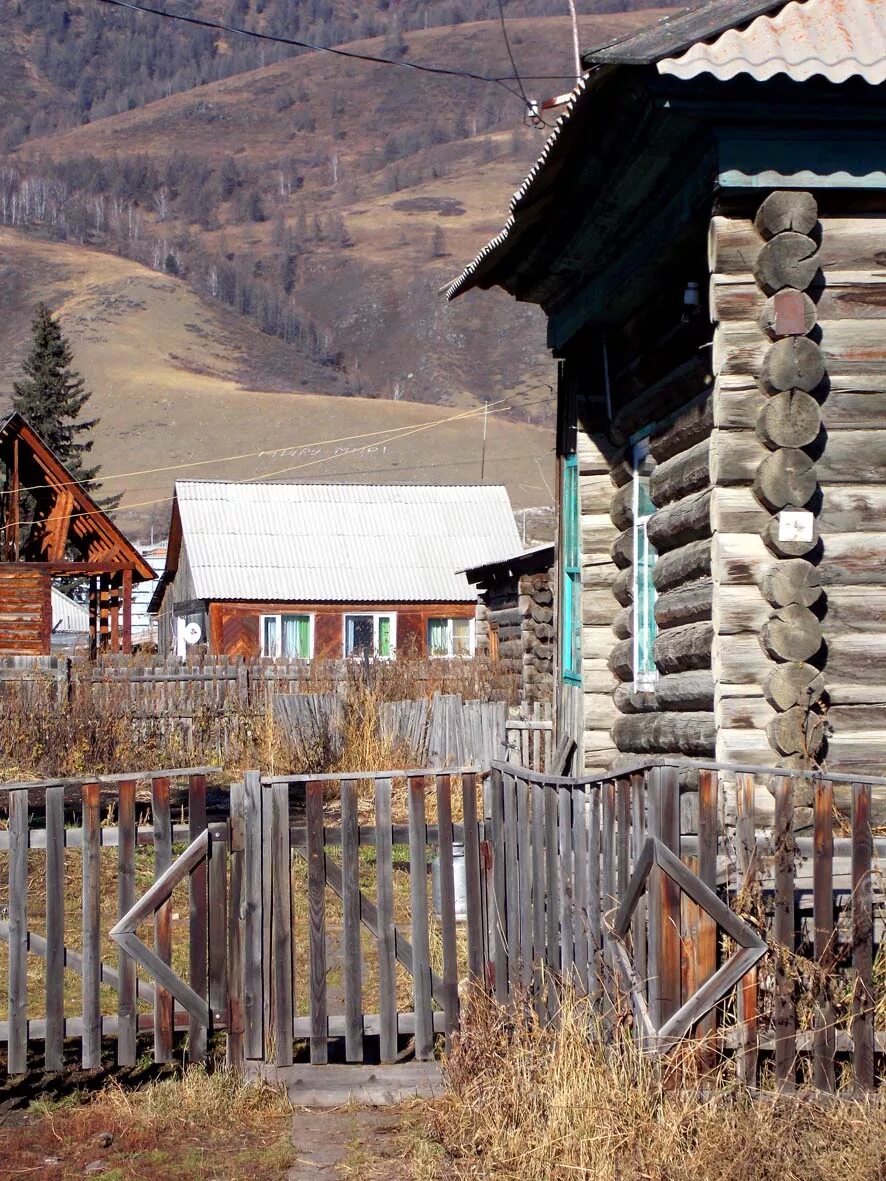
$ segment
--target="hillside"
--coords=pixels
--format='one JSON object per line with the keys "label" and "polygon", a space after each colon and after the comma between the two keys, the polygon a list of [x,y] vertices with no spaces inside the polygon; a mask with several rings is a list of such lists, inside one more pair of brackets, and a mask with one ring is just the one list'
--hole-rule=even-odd
{"label": "hillside", "polygon": [[[151,266],[180,273],[197,292],[219,298],[292,344],[301,355],[336,372],[351,393],[455,405],[552,381],[539,315],[501,296],[444,307],[437,291],[499,226],[510,195],[543,145],[544,131],[523,128],[519,102],[500,87],[308,54],[254,70],[23,145],[13,160],[22,178],[41,179],[49,197],[47,209],[35,216],[20,201],[18,225],[126,254]],[[507,75],[510,68],[497,22],[480,22],[407,34],[402,47],[409,60],[451,64],[468,71]],[[571,26],[565,18],[510,20],[511,39],[520,68],[529,75],[569,71]],[[582,19],[584,43],[606,40],[654,15],[624,13]],[[385,53],[385,38],[352,44],[356,52]],[[555,91],[561,83],[547,80],[536,85]]]}
{"label": "hillside", "polygon": [[[172,483],[176,475],[213,478],[352,479],[401,482],[479,481],[482,457],[482,421],[478,416],[444,423],[457,412],[393,401],[382,402],[302,392],[319,388],[315,372],[304,372],[300,385],[291,369],[291,350],[230,311],[202,301],[182,281],[105,253],[27,238],[7,229],[0,232],[0,388],[10,388],[28,343],[27,307],[44,297],[56,307],[93,396],[88,408],[100,416],[94,452],[110,492],[125,491],[119,522],[133,535],[146,536],[152,525],[160,533],[167,527]],[[495,412],[489,418],[484,479],[507,484],[515,508],[550,503],[551,432],[511,422]],[[241,459],[207,463],[236,453]],[[288,392],[283,392],[283,374],[289,378]]]}

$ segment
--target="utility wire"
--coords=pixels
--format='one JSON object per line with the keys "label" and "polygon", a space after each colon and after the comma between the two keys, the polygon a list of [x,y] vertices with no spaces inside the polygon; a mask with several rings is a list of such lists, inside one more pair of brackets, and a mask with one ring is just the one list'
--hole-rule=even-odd
{"label": "utility wire", "polygon": [[497,0],[501,27],[505,46],[512,67],[513,73],[518,85],[522,99],[527,108],[531,110],[532,106],[526,94],[513,53],[508,32],[504,9],[503,0]]}
{"label": "utility wire", "polygon": [[[378,65],[388,65],[420,72],[464,79],[498,85],[523,102],[529,111],[534,110],[534,106],[527,98],[515,66],[515,79],[520,87],[519,92],[509,85],[510,76],[495,76],[439,66],[423,64],[403,59],[393,59],[342,48],[322,45],[298,39],[275,35],[181,13],[177,13],[126,0],[97,0],[98,3],[196,26],[253,38],[260,40],[323,53]],[[572,75],[533,75],[532,80],[562,80]]]}
{"label": "utility wire", "polygon": [[[254,477],[250,482],[259,482],[284,473],[302,470],[321,463],[329,463],[346,456],[359,454],[375,447],[378,443],[372,442],[350,449],[338,456],[320,456],[300,464],[293,465]],[[484,412],[485,407],[476,407],[445,419],[433,420],[428,423],[398,429],[392,437],[384,442],[394,442],[420,432],[460,420],[478,416]],[[123,506],[110,510],[99,509],[76,514],[78,519],[86,519],[93,516],[102,515],[111,516],[141,508],[170,502],[174,497],[167,496]],[[20,528],[47,523],[68,514],[51,514],[46,517],[18,523]],[[510,408],[506,406],[499,406],[490,413],[502,413]],[[274,450],[252,453],[258,456],[275,454]],[[43,489],[46,485],[31,486],[31,490]],[[220,461],[198,461],[202,462],[222,462]],[[374,435],[379,432],[369,432]],[[357,438],[366,436],[351,436]],[[276,453],[286,448],[278,449]]]}

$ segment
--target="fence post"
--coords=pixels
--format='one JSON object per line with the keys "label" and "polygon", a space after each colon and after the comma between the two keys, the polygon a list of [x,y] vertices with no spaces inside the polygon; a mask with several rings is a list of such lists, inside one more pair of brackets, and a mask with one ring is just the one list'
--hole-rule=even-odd
{"label": "fence post", "polygon": [[270,874],[272,881],[272,936],[271,947],[273,959],[270,969],[274,1002],[275,1058],[276,1066],[290,1066],[293,1060],[293,958],[291,904],[291,861],[289,815],[289,786],[286,782],[273,784],[271,791],[271,847],[268,851],[270,863],[264,866],[265,875]]}
{"label": "fence post", "polygon": [[794,781],[782,775],[776,782],[774,846],[775,878],[775,906],[773,922],[773,937],[785,949],[776,957],[775,978],[775,994],[773,1004],[773,1023],[775,1030],[775,1082],[784,1090],[793,1090],[796,1080],[796,1007],[793,995],[793,979],[787,965],[787,957],[793,953],[795,936],[795,841],[793,829],[794,809]]}
{"label": "fence post", "polygon": [[236,1069],[243,1067],[245,1060],[244,1036],[245,1028],[245,991],[244,968],[245,924],[244,868],[245,853],[245,783],[233,783],[230,787],[229,847],[230,851],[230,900],[228,918],[228,988],[226,1061],[228,1066]]}
{"label": "fence post", "polygon": [[[661,870],[655,866],[650,874],[649,939],[649,1011],[654,1026],[658,1028],[676,1012],[681,1002],[681,919],[680,888]],[[651,833],[679,857],[679,783],[677,769],[672,767],[656,767],[649,770],[650,818]]]}
{"label": "fence post", "polygon": [[[170,784],[168,778],[159,777],[152,780],[152,807],[154,850],[154,876],[155,882],[172,864],[172,842],[170,804]],[[174,1025],[173,999],[170,993],[158,983],[155,990],[154,1034],[154,1059],[158,1064],[172,1060],[172,1045]],[[154,949],[166,965],[171,963],[171,898],[158,907],[154,919]]]}
{"label": "fence post", "polygon": [[854,783],[852,787],[852,891],[853,966],[856,976],[853,1000],[852,1031],[854,1080],[857,1090],[872,1090],[875,1082],[874,1060],[875,1042],[874,1017],[874,996],[872,984],[873,940],[874,936],[872,886],[871,878],[873,842],[870,822],[871,788],[869,784]]}
{"label": "fence post", "polygon": [[[189,879],[189,982],[192,989],[204,1000],[207,996],[207,902],[208,868],[207,860],[203,860],[191,872]],[[189,839],[193,842],[206,828],[206,778],[202,775],[190,775],[189,780]],[[188,1055],[191,1062],[204,1061],[207,1053],[208,1030],[192,1015],[189,1019]]]}
{"label": "fence post", "polygon": [[835,1049],[834,1008],[830,992],[830,972],[835,956],[834,902],[833,897],[833,786],[828,780],[816,783],[814,810],[813,912],[814,920],[814,952],[819,971],[819,986],[814,1023],[814,1081],[817,1088],[832,1093],[835,1088]]}
{"label": "fence post", "polygon": [[[9,1009],[8,1068],[9,1074],[24,1074],[27,1070],[27,1005],[28,995],[27,966],[28,822],[28,789],[11,790],[8,797],[10,849],[8,864],[9,940],[8,985]],[[86,854],[84,830],[84,865]]]}
{"label": "fence post", "polygon": [[264,1009],[262,953],[263,949],[263,844],[262,789],[259,771],[248,771],[245,776],[243,901],[241,909],[244,918],[243,941],[243,967],[244,1053],[247,1060],[261,1060],[264,1056]]}
{"label": "fence post", "polygon": [[491,913],[493,929],[493,957],[495,980],[494,984],[496,1000],[501,1004],[506,1004],[508,999],[508,950],[506,934],[507,911],[504,818],[504,796],[503,777],[500,770],[493,768],[490,778],[489,803],[491,836],[493,891]]}

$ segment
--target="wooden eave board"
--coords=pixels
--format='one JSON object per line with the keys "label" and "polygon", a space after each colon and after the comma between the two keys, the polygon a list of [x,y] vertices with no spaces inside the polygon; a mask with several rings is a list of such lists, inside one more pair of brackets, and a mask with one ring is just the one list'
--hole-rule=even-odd
{"label": "wooden eave board", "polygon": [[[122,565],[131,566],[138,581],[154,579],[155,575],[148,563],[67,469],[20,414],[14,412],[0,427],[0,460],[7,464],[6,453],[14,438],[18,438],[29,449],[33,463],[38,466],[50,487],[67,486],[73,494],[74,507],[70,515],[75,522],[79,514],[84,514],[90,523],[85,536],[92,535],[101,548],[103,558],[111,552],[118,557]],[[99,559],[90,545],[90,556]],[[81,525],[86,523],[81,516]]]}

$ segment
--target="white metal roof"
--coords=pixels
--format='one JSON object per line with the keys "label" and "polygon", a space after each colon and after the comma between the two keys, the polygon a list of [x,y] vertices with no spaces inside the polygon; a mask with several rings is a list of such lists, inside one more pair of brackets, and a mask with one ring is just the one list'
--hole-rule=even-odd
{"label": "white metal roof", "polygon": [[520,549],[520,540],[506,489],[500,486],[467,486],[241,483],[186,481],[175,483],[183,537],[196,598],[301,601],[395,602],[400,601],[475,601],[476,595],[461,570],[505,558]]}
{"label": "white metal roof", "polygon": [[87,633],[89,629],[89,615],[88,608],[77,602],[53,586],[51,593],[52,631],[62,633]]}
{"label": "white metal roof", "polygon": [[804,81],[817,74],[836,84],[856,75],[875,85],[886,81],[886,2],[880,0],[793,0],[774,15],[760,15],[744,29],[729,29],[710,43],[699,41],[681,55],[660,61],[657,66],[660,73],[688,79],[707,73],[724,82],[744,73],[764,82],[776,75],[785,75],[796,81]]}

